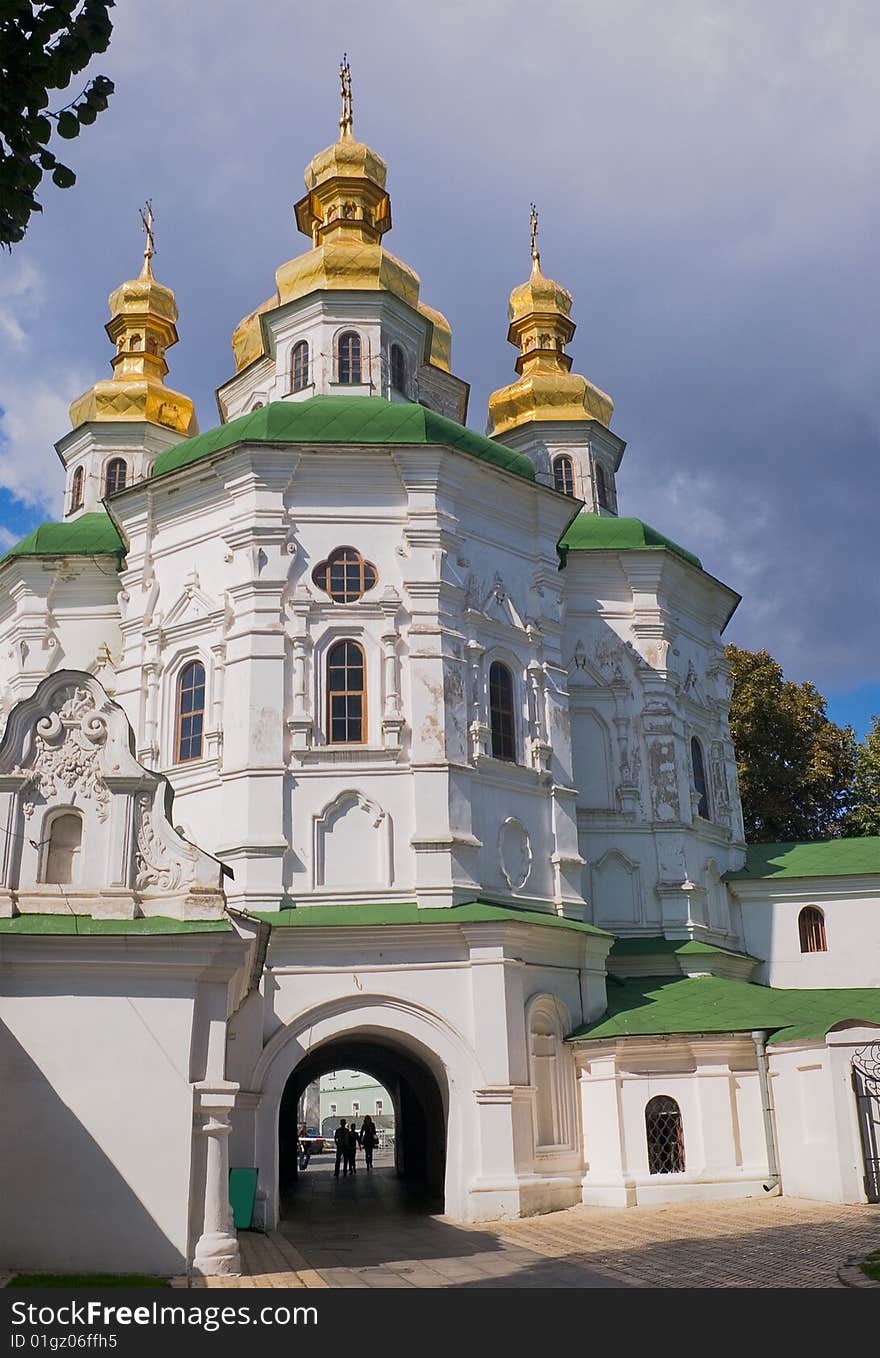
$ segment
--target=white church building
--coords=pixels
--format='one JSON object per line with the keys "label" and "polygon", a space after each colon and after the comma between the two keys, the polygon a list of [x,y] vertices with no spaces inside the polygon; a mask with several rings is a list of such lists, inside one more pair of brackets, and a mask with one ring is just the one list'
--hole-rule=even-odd
{"label": "white church building", "polygon": [[77,399],[57,447],[67,488],[63,520],[40,526],[0,560],[0,1249],[0,1267],[213,1274],[239,1270],[226,1183],[230,1166],[258,1169],[255,1224],[271,1229],[288,1209],[297,1101],[308,1084],[336,1068],[367,1071],[393,1098],[398,1172],[423,1179],[434,1211],[471,1223],[589,1203],[623,1206],[780,1193],[847,1204],[880,1198],[880,840],[745,847],[728,717],[730,681],[721,638],[739,597],[663,533],[618,512],[616,478],[625,444],[611,429],[612,399],[571,370],[572,296],[543,273],[533,225],[531,274],[510,296],[508,339],[516,352],[514,382],[491,396],[486,436],[466,427],[468,383],[452,371],[449,323],[421,298],[419,277],[383,246],[392,221],[384,160],[354,136],[347,89],[338,141],[310,161],[294,218],[309,247],[277,270],[272,294],[234,330],[235,373],[218,388],[219,426],[199,434],[190,399],[166,386],[166,352],[177,341],[175,294],[153,276],[150,222],[142,271],[111,294],[112,374]]}

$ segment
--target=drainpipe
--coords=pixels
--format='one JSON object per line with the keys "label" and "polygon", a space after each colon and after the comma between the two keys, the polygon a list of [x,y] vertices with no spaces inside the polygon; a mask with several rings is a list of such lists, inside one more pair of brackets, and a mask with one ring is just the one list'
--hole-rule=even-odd
{"label": "drainpipe", "polygon": [[755,1030],[750,1034],[755,1045],[758,1078],[761,1097],[763,1122],[769,1173],[768,1178],[762,1185],[763,1189],[768,1192],[781,1188],[781,1183],[776,1146],[775,1124],[770,1092],[766,1047],[767,1031]]}

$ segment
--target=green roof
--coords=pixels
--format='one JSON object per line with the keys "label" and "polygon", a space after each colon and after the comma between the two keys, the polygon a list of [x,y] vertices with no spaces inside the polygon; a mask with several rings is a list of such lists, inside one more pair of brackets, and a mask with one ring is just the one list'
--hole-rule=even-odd
{"label": "green roof", "polygon": [[668,550],[696,567],[703,569],[699,558],[637,518],[622,518],[600,515],[584,510],[576,517],[563,536],[559,545],[563,552],[591,550]]}
{"label": "green roof", "polygon": [[695,940],[676,940],[658,936],[642,937],[616,938],[608,958],[609,968],[615,958],[664,955],[673,956],[720,955],[751,959],[748,954]]}
{"label": "green roof", "polygon": [[165,917],[153,917],[133,919],[109,919],[67,914],[23,914],[13,917],[0,918],[0,935],[74,935],[81,936],[114,935],[155,936],[191,933],[215,933],[233,931],[229,920],[182,920]]}
{"label": "green roof", "polygon": [[0,560],[6,561],[11,558],[29,556],[42,557],[115,555],[119,561],[125,553],[125,547],[113,522],[105,511],[87,513],[68,521],[44,523],[7,551]]}
{"label": "green roof", "polygon": [[441,445],[470,455],[529,480],[536,479],[530,459],[417,403],[392,403],[379,397],[318,396],[299,402],[275,401],[217,428],[181,442],[162,452],[154,461],[151,476],[161,476],[240,443],[344,444],[365,445]]}
{"label": "green roof", "polygon": [[880,1024],[880,989],[794,990],[774,989],[749,982],[709,976],[683,979],[655,978],[633,978],[607,986],[608,1008],[604,1018],[575,1030],[571,1038],[604,1039],[631,1036],[769,1030],[772,1034],[770,1041],[821,1040],[833,1025],[846,1021]]}
{"label": "green roof", "polygon": [[858,838],[842,838],[805,843],[796,842],[752,844],[747,847],[746,865],[741,869],[727,874],[726,880],[793,878],[880,874],[880,836],[867,836]]}
{"label": "green roof", "polygon": [[367,927],[400,925],[453,924],[487,922],[514,922],[573,930],[598,936],[611,937],[606,931],[585,922],[539,911],[499,905],[484,901],[476,901],[456,906],[429,908],[420,907],[414,903],[376,903],[289,907],[275,912],[250,912],[254,917],[277,927]]}

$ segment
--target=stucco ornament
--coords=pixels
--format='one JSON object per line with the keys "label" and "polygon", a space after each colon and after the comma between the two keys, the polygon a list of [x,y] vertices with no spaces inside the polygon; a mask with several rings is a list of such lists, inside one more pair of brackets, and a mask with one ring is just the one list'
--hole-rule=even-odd
{"label": "stucco ornament", "polygon": [[532,863],[532,852],[530,838],[524,826],[516,818],[510,817],[503,822],[499,832],[499,857],[502,874],[512,890],[518,890],[524,887],[531,873]]}
{"label": "stucco ornament", "polygon": [[17,767],[13,772],[26,774],[25,802],[33,804],[35,792],[47,800],[57,797],[60,787],[94,802],[98,818],[103,821],[108,818],[110,806],[110,794],[101,771],[100,751],[107,739],[107,723],[96,710],[92,696],[86,689],[74,686],[60,691],[57,697],[58,709],[37,721],[34,730],[34,757],[29,771]]}

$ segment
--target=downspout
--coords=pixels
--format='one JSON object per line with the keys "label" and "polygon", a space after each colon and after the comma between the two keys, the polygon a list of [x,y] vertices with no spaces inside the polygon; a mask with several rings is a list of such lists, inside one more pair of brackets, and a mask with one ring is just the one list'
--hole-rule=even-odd
{"label": "downspout", "polygon": [[753,1030],[751,1036],[755,1046],[758,1078],[761,1097],[763,1122],[769,1174],[767,1179],[762,1185],[763,1189],[768,1192],[781,1188],[776,1142],[775,1122],[770,1092],[766,1046],[767,1032],[762,1030]]}

